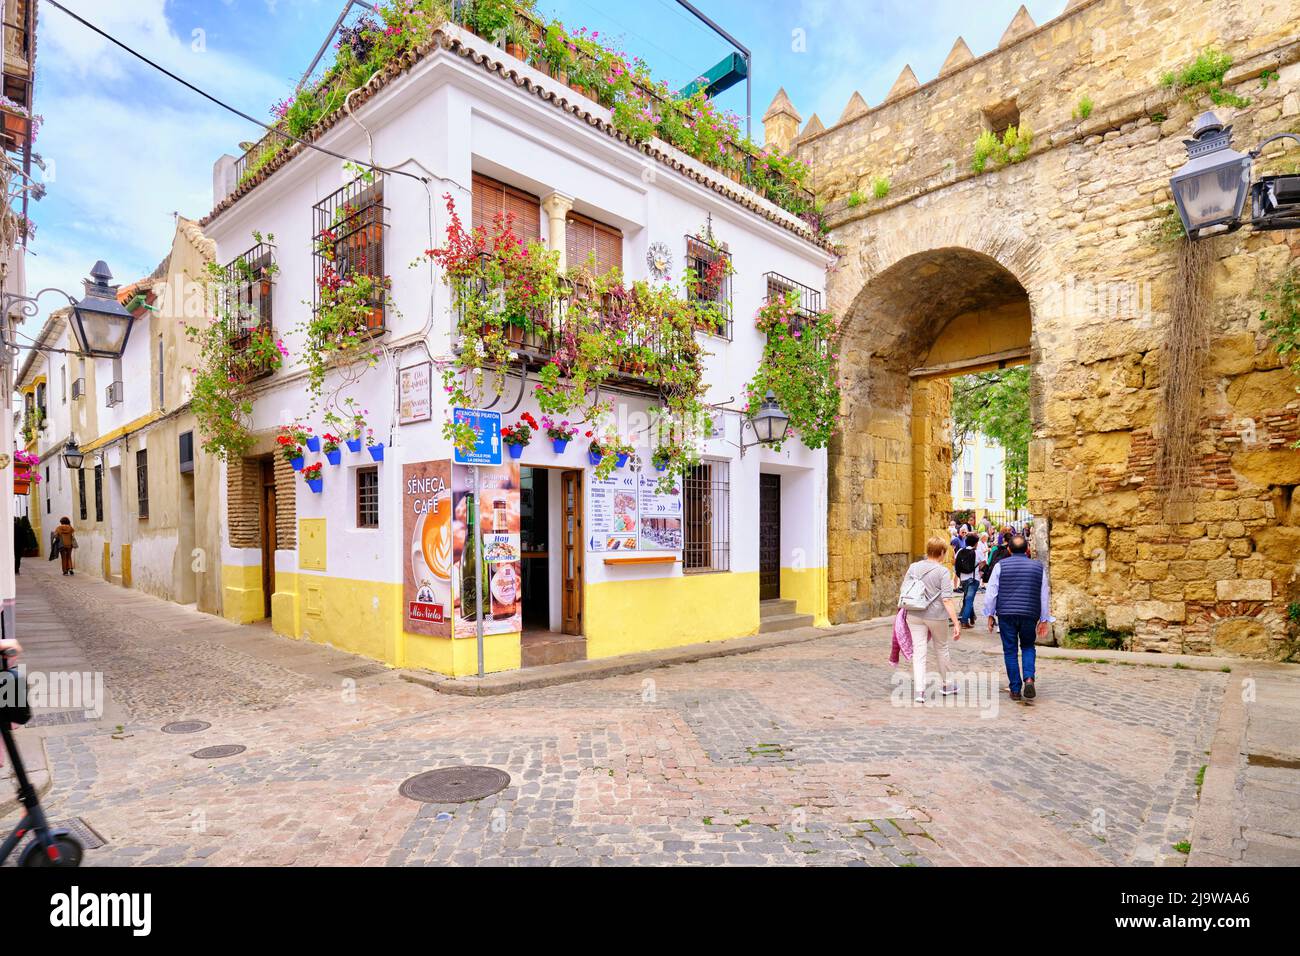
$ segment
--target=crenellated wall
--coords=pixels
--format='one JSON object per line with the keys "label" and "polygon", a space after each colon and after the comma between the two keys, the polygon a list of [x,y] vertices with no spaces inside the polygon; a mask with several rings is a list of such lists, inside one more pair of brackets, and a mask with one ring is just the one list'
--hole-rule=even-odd
{"label": "crenellated wall", "polygon": [[[948,388],[942,377],[916,376],[951,323],[971,311],[1030,308],[1030,330],[1022,342],[1000,342],[1004,352],[1022,351],[1032,364],[1031,510],[1040,518],[1037,544],[1051,566],[1059,637],[1067,626],[1099,623],[1132,633],[1136,649],[1278,658],[1295,652],[1287,626],[1287,605],[1298,600],[1300,454],[1296,378],[1280,366],[1259,323],[1274,282],[1300,258],[1300,233],[1238,233],[1214,240],[1210,350],[1202,370],[1194,501],[1171,512],[1155,479],[1164,342],[1176,247],[1156,237],[1172,211],[1168,179],[1185,160],[1183,141],[1209,97],[1191,102],[1160,84],[1161,73],[1183,67],[1210,45],[1234,56],[1226,85],[1250,105],[1218,108],[1244,150],[1279,130],[1300,130],[1300,0],[1081,0],[1041,27],[1019,13],[998,49],[974,59],[959,40],[941,75],[921,85],[906,69],[887,101],[873,108],[851,100],[843,121],[825,130],[814,116],[794,148],[812,166],[842,258],[830,281],[829,299],[840,320],[846,421],[831,455],[829,588],[833,620],[852,620],[888,612],[895,604],[899,575],[929,531],[944,526],[945,492],[935,490],[942,430],[934,425]],[[1015,115],[1036,134],[1024,162],[976,173],[971,164],[975,140]],[[1260,169],[1295,168],[1300,153],[1277,146],[1266,153]],[[882,175],[891,181],[888,197],[872,199],[871,182]],[[1094,106],[1087,119],[1074,116],[1085,94]]]}

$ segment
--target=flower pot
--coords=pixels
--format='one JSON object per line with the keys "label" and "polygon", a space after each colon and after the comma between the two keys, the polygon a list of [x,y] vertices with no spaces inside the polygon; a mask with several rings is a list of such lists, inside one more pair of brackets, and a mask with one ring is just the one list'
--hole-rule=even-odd
{"label": "flower pot", "polygon": [[564,454],[570,441],[566,439],[552,439],[553,450],[555,454]]}
{"label": "flower pot", "polygon": [[506,51],[508,55],[522,61],[525,57],[525,51],[522,45],[511,43],[506,43]]}
{"label": "flower pot", "polygon": [[323,479],[317,479],[313,480],[307,480],[307,484],[312,493],[317,494],[321,494],[323,490]]}
{"label": "flower pot", "polygon": [[300,455],[290,460],[291,466],[295,472],[300,472],[304,469],[305,463],[304,456]]}
{"label": "flower pot", "polygon": [[589,460],[592,466],[599,465],[603,457],[601,453],[589,450]]}
{"label": "flower pot", "polygon": [[360,438],[355,439],[347,439],[346,444],[350,452],[355,453],[359,453],[361,450],[362,442]]}
{"label": "flower pot", "polygon": [[336,466],[341,463],[341,449],[334,449],[336,450],[326,452],[326,458],[329,464]]}
{"label": "flower pot", "polygon": [[523,450],[526,446],[522,444],[511,444],[507,446],[509,453],[511,459],[521,459]]}
{"label": "flower pot", "polygon": [[667,470],[667,466],[664,464],[655,464],[654,467],[655,471],[662,473]]}
{"label": "flower pot", "polygon": [[25,142],[30,124],[29,118],[5,111],[3,115],[3,124],[4,132],[19,142]]}
{"label": "flower pot", "polygon": [[384,447],[383,443],[378,443],[367,447],[372,460],[377,462],[384,460]]}
{"label": "flower pot", "polygon": [[617,468],[623,468],[629,459],[629,455],[624,453],[619,453],[617,457]]}
{"label": "flower pot", "polygon": [[14,494],[24,495],[28,494],[30,489],[30,477],[15,475],[14,480]]}
{"label": "flower pot", "polygon": [[308,437],[306,443],[309,450],[315,453],[319,453],[321,446],[321,440],[318,436]]}

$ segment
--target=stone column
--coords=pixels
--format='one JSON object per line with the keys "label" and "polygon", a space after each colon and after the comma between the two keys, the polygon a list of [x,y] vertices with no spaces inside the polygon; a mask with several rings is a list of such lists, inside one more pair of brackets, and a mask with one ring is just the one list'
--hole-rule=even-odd
{"label": "stone column", "polygon": [[542,208],[548,219],[547,244],[550,249],[559,251],[559,267],[562,273],[567,267],[567,216],[574,206],[574,198],[558,192],[553,192],[542,199]]}

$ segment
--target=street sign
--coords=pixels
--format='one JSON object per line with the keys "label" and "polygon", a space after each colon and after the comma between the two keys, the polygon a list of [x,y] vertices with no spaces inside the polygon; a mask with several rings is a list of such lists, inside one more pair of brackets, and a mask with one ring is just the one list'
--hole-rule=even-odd
{"label": "street sign", "polygon": [[475,430],[477,437],[476,445],[473,451],[467,453],[458,447],[454,451],[454,462],[464,465],[479,465],[498,466],[502,464],[501,415],[497,412],[475,409],[455,408],[453,412],[454,422],[458,424],[468,424]]}

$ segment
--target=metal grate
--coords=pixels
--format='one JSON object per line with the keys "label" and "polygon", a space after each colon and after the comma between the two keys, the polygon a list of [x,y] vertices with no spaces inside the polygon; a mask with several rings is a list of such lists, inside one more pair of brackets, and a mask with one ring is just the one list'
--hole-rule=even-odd
{"label": "metal grate", "polygon": [[84,469],[78,469],[77,474],[78,484],[79,516],[81,521],[86,521],[88,516],[87,499],[85,473]]}
{"label": "metal grate", "polygon": [[98,523],[103,521],[103,465],[97,464],[94,470],[94,487],[95,521]]}
{"label": "metal grate", "polygon": [[[259,243],[223,266],[221,313],[227,323],[227,337],[232,350],[236,355],[250,348],[255,334],[260,332],[269,333],[273,328],[272,304],[275,267],[275,248],[267,243]],[[243,384],[265,377],[275,371],[269,364],[263,363],[256,367],[235,366],[230,371]]]}
{"label": "metal grate", "polygon": [[[345,279],[351,275],[365,275],[380,279],[384,277],[383,239],[386,227],[386,208],[383,204],[385,178],[383,174],[366,172],[313,207],[314,224],[315,302],[319,309],[321,283]],[[385,327],[385,298],[382,288],[377,288],[362,327],[354,331],[382,332]]]}
{"label": "metal grate", "polygon": [[377,467],[365,467],[357,470],[357,528],[379,528],[379,487]]}
{"label": "metal grate", "polygon": [[729,571],[730,567],[730,496],[728,463],[719,461],[705,461],[686,472],[683,484],[683,497],[685,536],[683,554],[683,570],[689,572]]}
{"label": "metal grate", "polygon": [[822,312],[820,292],[776,272],[767,272],[764,277],[766,285],[766,297],[768,301],[776,297],[788,295],[793,292],[798,294],[797,308],[800,313],[810,317]]}
{"label": "metal grate", "polygon": [[146,449],[139,449],[136,454],[136,470],[138,505],[138,518],[147,518],[149,513],[148,466]]}
{"label": "metal grate", "polygon": [[424,772],[407,779],[399,787],[399,793],[407,798],[422,802],[439,804],[472,802],[486,798],[502,790],[509,785],[511,778],[507,773],[496,768],[483,766],[459,766]]}
{"label": "metal grate", "polygon": [[731,340],[733,335],[731,276],[731,257],[729,252],[700,236],[687,236],[686,268],[694,273],[695,281],[688,291],[688,300],[722,306],[725,311],[724,325],[720,328],[701,316],[700,330]]}

